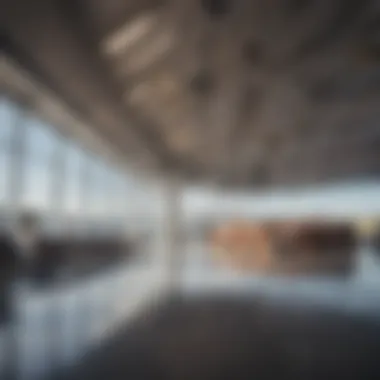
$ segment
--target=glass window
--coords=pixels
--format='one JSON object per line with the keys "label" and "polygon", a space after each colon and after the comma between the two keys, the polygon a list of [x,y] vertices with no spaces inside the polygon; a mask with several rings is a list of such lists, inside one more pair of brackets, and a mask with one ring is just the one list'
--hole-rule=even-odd
{"label": "glass window", "polygon": [[53,178],[51,164],[54,151],[57,147],[58,138],[50,126],[35,118],[31,118],[26,121],[25,140],[25,170],[23,187],[23,192],[20,203],[28,208],[34,208],[39,210],[49,208],[51,200],[52,182]]}
{"label": "glass window", "polygon": [[122,172],[118,172],[117,183],[117,189],[118,209],[118,214],[121,216],[125,216],[127,210],[127,206],[126,206],[128,202],[126,196],[127,187],[127,183],[124,176]]}
{"label": "glass window", "polygon": [[106,170],[103,162],[99,160],[94,160],[91,173],[92,177],[91,184],[91,201],[90,203],[91,213],[95,215],[101,215],[104,213],[105,203],[105,195],[106,197],[105,191],[107,182],[106,180]]}
{"label": "glass window", "polygon": [[103,194],[103,212],[105,215],[109,215],[113,212],[111,212],[112,208],[112,190],[111,177],[112,169],[107,162],[105,162],[103,168],[102,178],[103,180],[103,186],[102,190]]}
{"label": "glass window", "polygon": [[0,207],[6,207],[7,205],[9,193],[9,180],[11,165],[11,159],[10,142],[12,135],[13,127],[20,110],[16,105],[4,97],[0,97],[0,102]]}
{"label": "glass window", "polygon": [[118,172],[114,169],[111,169],[109,175],[109,200],[108,205],[110,213],[115,216],[119,215],[122,212],[121,207],[121,189],[120,184],[121,186],[120,176]]}
{"label": "glass window", "polygon": [[126,178],[124,172],[121,177],[121,187],[120,185],[121,192],[120,196],[121,202],[121,209],[123,210],[123,214],[124,216],[127,214],[129,205],[128,204],[129,202],[127,197],[129,186],[128,180]]}
{"label": "glass window", "polygon": [[50,199],[50,180],[48,162],[44,162],[40,160],[31,159],[26,161],[24,183],[24,187],[21,202],[24,207],[31,208],[39,210],[48,208]]}
{"label": "glass window", "polygon": [[0,208],[5,207],[8,199],[7,198],[9,191],[10,158],[10,156],[7,150],[3,149],[0,148]]}
{"label": "glass window", "polygon": [[18,113],[18,109],[16,105],[12,103],[3,96],[0,100],[0,150],[8,149],[10,140],[12,127],[16,118]]}
{"label": "glass window", "polygon": [[83,189],[82,181],[82,177],[84,161],[84,155],[77,145],[71,144],[68,148],[68,156],[66,170],[66,193],[64,197],[64,209],[71,213],[77,214],[81,212],[81,205]]}
{"label": "glass window", "polygon": [[66,138],[59,134],[57,135],[54,146],[54,150],[51,156],[50,168],[51,172],[51,180],[50,180],[52,204],[51,204],[54,211],[59,213],[63,211],[63,202],[66,192],[67,183],[66,179],[66,175],[68,156],[68,142]]}
{"label": "glass window", "polygon": [[57,138],[56,134],[53,131],[48,125],[37,119],[32,118],[27,121],[26,138],[26,142],[27,150],[26,154],[28,158],[35,159],[44,160],[49,160],[56,146],[55,145]]}
{"label": "glass window", "polygon": [[92,216],[96,215],[101,213],[102,195],[102,188],[104,185],[104,181],[101,175],[101,162],[93,155],[91,154],[86,156],[85,163],[84,162],[85,167],[83,167],[84,171],[82,181],[82,187],[84,192],[86,212]]}
{"label": "glass window", "polygon": [[81,202],[81,214],[84,216],[92,213],[91,210],[93,199],[94,164],[94,160],[93,156],[86,151],[82,150],[81,153],[80,175],[79,183],[79,187]]}

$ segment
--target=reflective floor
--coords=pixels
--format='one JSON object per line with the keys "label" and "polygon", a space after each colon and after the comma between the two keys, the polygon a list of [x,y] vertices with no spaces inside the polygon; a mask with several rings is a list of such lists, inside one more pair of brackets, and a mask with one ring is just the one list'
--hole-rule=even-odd
{"label": "reflective floor", "polygon": [[[10,326],[4,327],[0,332],[0,353],[2,372],[6,369],[6,362],[12,360],[17,367],[17,379],[38,379],[43,374],[55,367],[69,365],[79,358],[90,348],[102,340],[105,336],[139,309],[141,303],[145,303],[155,294],[157,277],[150,271],[125,268],[119,268],[105,276],[101,276],[78,286],[72,287],[68,286],[45,290],[36,290],[26,287],[18,289],[17,298],[17,321],[11,326],[14,330],[9,332]],[[15,338],[18,348],[11,347]],[[9,347],[17,352],[10,352]]]}
{"label": "reflective floor", "polygon": [[237,274],[218,268],[208,267],[198,264],[207,260],[204,249],[200,245],[192,247],[192,251],[198,250],[199,253],[187,261],[188,268],[185,272],[183,285],[187,291],[197,291],[201,292],[207,289],[214,291],[225,291],[252,292],[262,294],[267,297],[274,297],[274,299],[289,302],[318,302],[341,308],[348,308],[358,312],[380,311],[380,255],[368,247],[361,248],[358,252],[353,273],[349,278],[315,277],[290,277],[247,275]]}
{"label": "reflective floor", "polygon": [[[43,291],[36,291],[26,288],[20,290],[18,297],[18,321],[15,331],[18,343],[17,354],[18,379],[37,379],[51,368],[72,363],[110,331],[161,292],[163,283],[162,272],[154,270],[148,266],[137,268],[120,268],[78,286],[69,286]],[[290,278],[237,275],[212,266],[208,259],[209,255],[204,246],[198,242],[193,242],[186,247],[186,261],[181,274],[181,287],[186,292],[246,292],[263,295],[277,302],[314,302],[326,304],[332,307],[344,308],[356,313],[364,313],[380,318],[380,257],[369,248],[362,248],[358,254],[355,271],[351,278],[338,280],[330,278]],[[0,358],[8,358],[6,330],[0,331]]]}

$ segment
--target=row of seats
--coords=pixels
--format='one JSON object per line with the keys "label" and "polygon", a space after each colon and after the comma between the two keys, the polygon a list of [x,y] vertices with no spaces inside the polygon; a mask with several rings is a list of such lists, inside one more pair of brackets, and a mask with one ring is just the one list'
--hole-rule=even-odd
{"label": "row of seats", "polygon": [[11,235],[3,233],[0,236],[0,325],[12,319],[10,303],[12,298],[11,289],[12,284],[24,278],[28,278],[29,282],[35,287],[46,288],[59,283],[63,285],[69,283],[71,284],[82,281],[96,275],[101,274],[127,260],[137,251],[131,242],[126,242],[122,237],[86,238],[79,239],[43,237],[38,241],[33,250],[32,257],[23,256],[22,252],[18,252]]}
{"label": "row of seats", "polygon": [[[110,266],[115,265],[121,261],[130,257],[134,250],[131,243],[126,241],[122,237],[86,238],[60,238],[44,237],[39,239],[34,248],[31,260],[33,269],[28,274],[39,282],[44,282],[54,280],[63,277],[82,277],[86,275],[99,272]],[[22,261],[22,255],[17,253],[11,235],[3,233],[0,237],[0,263],[3,279],[10,276],[17,257]]]}
{"label": "row of seats", "polygon": [[356,249],[357,241],[354,229],[348,224],[343,224],[312,221],[303,221],[268,223],[258,223],[246,221],[231,223],[215,230],[211,238],[211,242],[219,262],[238,269],[263,272],[302,273],[348,273],[352,267],[354,253]]}

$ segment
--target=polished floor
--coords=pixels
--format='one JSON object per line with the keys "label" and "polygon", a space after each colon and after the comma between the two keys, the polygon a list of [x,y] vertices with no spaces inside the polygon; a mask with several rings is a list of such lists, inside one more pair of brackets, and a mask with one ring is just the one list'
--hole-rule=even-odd
{"label": "polished floor", "polygon": [[[28,380],[38,379],[54,367],[70,365],[77,360],[91,347],[135,312],[154,297],[159,295],[163,282],[163,273],[148,266],[141,265],[136,268],[120,268],[86,282],[78,286],[67,286],[41,291],[25,288],[19,288],[17,299],[18,321],[14,326],[17,345],[16,353],[9,352],[9,343],[6,330],[0,331],[0,358],[4,361],[10,358],[17,363],[17,379]],[[180,285],[185,292],[247,292],[265,295],[277,302],[311,302],[328,304],[332,307],[344,308],[356,313],[365,313],[380,318],[380,257],[368,248],[360,249],[355,272],[350,279],[335,280],[330,278],[290,278],[250,276],[237,275],[216,268],[209,262],[207,252],[200,242],[193,242],[186,247],[186,261],[180,274]]]}
{"label": "polished floor", "polygon": [[[75,287],[64,286],[43,291],[24,287],[18,289],[16,298],[17,320],[13,325],[11,332],[9,326],[0,330],[0,354],[2,373],[1,380],[10,361],[17,366],[17,379],[25,379],[29,380],[38,379],[54,367],[70,365],[80,358],[88,349],[98,343],[104,337],[138,309],[141,303],[148,302],[158,288],[152,273],[143,269],[118,268],[112,272]],[[16,348],[12,345],[16,340]]]}

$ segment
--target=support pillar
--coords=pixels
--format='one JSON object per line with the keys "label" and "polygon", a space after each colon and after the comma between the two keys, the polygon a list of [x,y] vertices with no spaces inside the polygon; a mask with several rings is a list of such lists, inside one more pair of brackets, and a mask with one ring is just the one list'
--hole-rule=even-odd
{"label": "support pillar", "polygon": [[159,227],[160,233],[160,260],[163,271],[165,285],[167,285],[169,291],[176,291],[181,285],[184,273],[183,269],[185,257],[184,258],[185,249],[183,240],[182,199],[182,187],[177,181],[167,181],[163,187],[163,205],[162,216]]}

